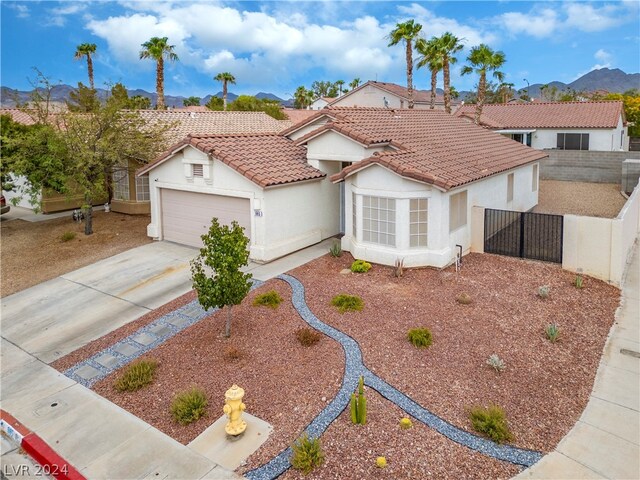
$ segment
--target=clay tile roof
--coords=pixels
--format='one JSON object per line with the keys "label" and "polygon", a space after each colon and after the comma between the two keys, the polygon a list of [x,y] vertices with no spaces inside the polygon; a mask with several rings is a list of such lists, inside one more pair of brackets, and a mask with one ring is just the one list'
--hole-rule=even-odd
{"label": "clay tile roof", "polygon": [[203,111],[167,110],[163,111],[153,110],[136,110],[144,120],[150,122],[161,122],[174,126],[169,132],[167,140],[169,144],[175,144],[189,135],[196,135],[256,133],[277,133],[291,126],[292,122],[288,120],[277,120],[263,112],[245,112]]}
{"label": "clay tile roof", "polygon": [[0,111],[0,115],[7,115],[11,116],[14,121],[21,124],[26,125],[32,125],[37,123],[33,116],[28,113],[18,109],[12,108],[2,108]]}
{"label": "clay tile roof", "polygon": [[224,163],[263,188],[308,180],[325,178],[326,174],[309,165],[306,158],[306,148],[297,145],[289,139],[283,136],[275,134],[239,134],[235,135],[215,135],[191,136],[176,145],[158,160],[138,171],[138,175],[146,173],[152,166],[169,158],[179,148],[190,145]]}
{"label": "clay tile roof", "polygon": [[446,190],[466,184],[543,158],[547,155],[500,135],[438,110],[425,110],[331,107],[328,112],[335,118],[321,128],[338,131],[362,143],[371,144],[388,142],[399,150],[376,154],[364,160],[353,164],[332,177],[332,181],[340,181],[350,174],[372,164],[379,164],[405,177],[432,184]]}
{"label": "clay tile roof", "polygon": [[298,123],[306,120],[313,115],[318,112],[313,110],[300,109],[284,108],[283,112],[289,119],[294,125]]}
{"label": "clay tile roof", "polygon": [[[373,81],[369,81],[348,92],[344,95],[348,95],[354,91],[363,88],[369,85],[375,86],[379,88],[404,99],[408,101],[408,90],[406,87],[393,83]],[[414,89],[414,101],[418,103],[431,103],[431,90],[424,90]],[[443,95],[437,94],[436,97],[436,103],[440,104],[444,103]],[[338,103],[345,96],[342,96],[332,100],[332,103]],[[460,102],[452,97],[451,101],[452,105],[456,105]]]}
{"label": "clay tile roof", "polygon": [[[623,105],[621,101],[595,101],[591,102],[563,102],[547,103],[541,102],[525,103],[491,104],[484,105],[480,120],[481,124],[490,128],[506,129],[523,128],[616,128],[623,111]],[[456,116],[474,119],[475,105],[464,105],[455,112]]]}

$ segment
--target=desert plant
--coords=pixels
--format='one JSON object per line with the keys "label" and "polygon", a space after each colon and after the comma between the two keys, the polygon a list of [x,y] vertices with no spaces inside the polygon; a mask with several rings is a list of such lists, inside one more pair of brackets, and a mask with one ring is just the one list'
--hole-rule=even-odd
{"label": "desert plant", "polygon": [[76,233],[75,232],[67,231],[62,234],[60,239],[61,239],[62,242],[67,242],[72,240],[76,237]]}
{"label": "desert plant", "polygon": [[292,445],[293,454],[290,459],[291,464],[295,469],[300,470],[305,476],[316,467],[321,465],[324,461],[324,457],[319,438],[309,438],[306,432]]}
{"label": "desert plant", "polygon": [[471,296],[467,293],[466,292],[462,292],[456,297],[456,301],[460,304],[464,305],[468,305],[472,303],[472,301]]}
{"label": "desert plant", "polygon": [[256,296],[253,302],[253,306],[266,306],[275,310],[283,300],[281,296],[274,289],[265,293]]}
{"label": "desert plant", "polygon": [[296,336],[301,345],[308,347],[313,345],[319,342],[321,336],[320,332],[308,327],[304,327],[296,330]]}
{"label": "desert plant", "polygon": [[376,458],[376,466],[379,468],[385,468],[387,465],[387,461],[385,457],[384,456],[380,456]]}
{"label": "desert plant", "polygon": [[581,289],[584,287],[584,279],[582,275],[578,274],[575,279],[574,284],[576,288]]}
{"label": "desert plant", "polygon": [[341,257],[342,253],[340,242],[334,242],[330,248],[329,247],[329,251],[332,257]]}
{"label": "desert plant", "polygon": [[184,425],[191,423],[197,420],[206,414],[206,408],[208,404],[205,392],[202,389],[194,387],[189,390],[177,394],[171,406],[171,412],[175,420]]}
{"label": "desert plant", "polygon": [[363,300],[359,297],[345,294],[341,294],[334,297],[331,302],[333,306],[337,307],[340,313],[344,313],[348,311],[359,311],[363,309]]}
{"label": "desert plant", "polygon": [[506,367],[506,366],[503,360],[496,354],[493,354],[489,356],[489,357],[486,361],[487,364],[493,368],[499,373],[501,373]]}
{"label": "desert plant", "polygon": [[241,350],[236,347],[232,345],[229,345],[225,350],[223,354],[223,356],[226,360],[233,361],[241,359],[244,355],[244,354]]}
{"label": "desert plant", "polygon": [[421,348],[427,348],[433,343],[432,334],[428,328],[415,328],[408,331],[407,336],[408,340],[416,347]]}
{"label": "desert plant", "polygon": [[125,369],[120,377],[115,381],[114,386],[118,391],[135,391],[151,383],[152,383],[157,366],[157,361],[151,359],[147,360],[142,359],[132,363]]}
{"label": "desert plant", "polygon": [[543,285],[538,288],[538,293],[539,297],[543,299],[547,299],[549,296],[551,289],[552,288],[548,285]]}
{"label": "desert plant", "polygon": [[371,264],[363,260],[356,260],[352,263],[351,267],[351,271],[355,273],[364,273],[368,272],[371,268]]}
{"label": "desert plant", "polygon": [[358,385],[358,389],[357,396],[354,392],[351,397],[351,419],[354,424],[358,424],[362,425],[366,424],[367,409],[366,400],[364,393],[364,381],[363,376],[360,376]]}
{"label": "desert plant", "polygon": [[404,430],[412,428],[413,425],[411,420],[407,417],[403,417],[399,422],[400,428]]}
{"label": "desert plant", "polygon": [[404,272],[404,259],[402,258],[398,258],[395,260],[394,275],[395,277],[400,278],[403,276]]}
{"label": "desert plant", "polygon": [[559,326],[555,323],[549,323],[545,328],[545,334],[547,338],[551,343],[555,343],[558,339],[560,334],[560,331]]}
{"label": "desert plant", "polygon": [[472,423],[473,428],[479,433],[484,435],[498,444],[512,440],[513,436],[508,426],[504,410],[500,407],[496,405],[492,405],[487,408],[477,406],[470,409],[469,413],[469,417]]}

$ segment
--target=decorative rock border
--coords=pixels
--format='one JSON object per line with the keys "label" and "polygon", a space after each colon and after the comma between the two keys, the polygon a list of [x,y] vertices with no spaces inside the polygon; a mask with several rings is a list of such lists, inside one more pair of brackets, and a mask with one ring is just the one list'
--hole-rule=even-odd
{"label": "decorative rock border", "polygon": [[[356,389],[360,375],[364,376],[365,384],[418,420],[455,442],[491,457],[528,468],[543,457],[540,452],[504,445],[499,445],[491,441],[462,430],[434,414],[374,374],[364,365],[359,345],[353,338],[319,320],[309,309],[305,300],[304,287],[301,282],[292,276],[284,274],[276,277],[288,283],[292,289],[292,303],[302,318],[312,327],[340,343],[344,350],[346,362],[344,375],[341,388],[332,401],[312,421],[304,431],[311,437],[319,437],[349,404],[351,393]],[[269,462],[244,474],[249,480],[272,480],[283,474],[291,466],[289,461],[293,450],[289,447],[281,452]]]}
{"label": "decorative rock border", "polygon": [[[128,336],[89,358],[65,370],[64,375],[89,388],[102,379],[146,353],[154,349],[188,327],[217,311],[217,308],[204,311],[197,299],[159,318]],[[252,290],[263,284],[261,280],[253,279]]]}

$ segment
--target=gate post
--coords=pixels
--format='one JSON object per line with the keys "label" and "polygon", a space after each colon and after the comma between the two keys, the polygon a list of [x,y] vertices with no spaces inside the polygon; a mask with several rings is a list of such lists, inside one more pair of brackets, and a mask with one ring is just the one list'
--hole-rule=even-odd
{"label": "gate post", "polygon": [[471,252],[484,253],[484,242],[485,220],[485,207],[472,206],[471,211]]}
{"label": "gate post", "polygon": [[524,250],[525,234],[525,220],[526,212],[521,212],[520,215],[520,227],[519,250],[519,254],[520,258],[524,258],[525,248]]}

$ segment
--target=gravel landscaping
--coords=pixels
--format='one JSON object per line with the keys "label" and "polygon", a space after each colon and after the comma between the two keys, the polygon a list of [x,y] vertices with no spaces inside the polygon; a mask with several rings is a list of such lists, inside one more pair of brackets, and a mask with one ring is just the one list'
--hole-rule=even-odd
{"label": "gravel landscaping", "polygon": [[[472,406],[496,403],[504,408],[514,437],[513,446],[549,452],[579,419],[588,399],[601,353],[619,298],[618,289],[588,277],[582,290],[572,285],[575,276],[556,265],[490,255],[471,254],[465,257],[462,270],[408,269],[402,278],[394,277],[392,268],[375,265],[367,274],[340,274],[354,259],[346,253],[340,258],[325,256],[289,272],[304,284],[307,304],[317,318],[353,337],[360,345],[366,367],[431,411],[464,430],[472,431],[466,412]],[[271,423],[275,429],[267,442],[237,471],[241,474],[260,466],[289,446],[335,395],[341,386],[345,360],[341,345],[323,335],[317,345],[302,347],[294,332],[306,325],[291,304],[291,288],[282,280],[271,280],[253,291],[241,305],[234,308],[231,340],[222,336],[226,312],[216,312],[167,341],[146,356],[160,362],[154,383],[135,393],[118,393],[113,386],[117,372],[94,385],[97,392],[183,443],[188,443],[221,416],[225,392],[234,382],[245,388],[247,411]],[[510,478],[520,468],[488,457],[453,442],[414,419],[412,430],[399,430],[398,421],[406,414],[367,386],[368,425],[352,426],[348,410],[342,413],[321,437],[327,462],[307,478]],[[58,370],[64,370],[193,298],[193,292],[55,362]],[[210,401],[206,416],[187,426],[177,424],[168,411],[174,395],[195,385],[204,389]],[[340,314],[330,300],[340,293],[360,296],[364,302],[364,310]],[[433,345],[426,349],[416,349],[405,339],[408,329],[427,326],[433,334]],[[284,300],[278,309],[252,306],[254,296],[275,289]],[[554,321],[560,326],[560,340],[552,345],[544,336],[544,327]],[[485,363],[490,354],[498,354],[507,368],[500,374]],[[389,463],[386,469],[377,469],[374,458],[384,454]],[[537,296],[540,285],[549,285],[552,291],[546,300]],[[469,294],[472,302],[465,306],[455,300],[462,291]],[[300,473],[290,470],[282,478],[301,478]]]}
{"label": "gravel landscaping", "polygon": [[[0,233],[2,240],[0,258],[2,265],[1,273],[0,296],[4,297],[100,260],[152,241],[146,234],[146,228],[150,221],[149,215],[132,216],[111,212],[93,211],[93,234],[89,236],[84,235],[84,223],[75,223],[71,218],[71,212],[65,217],[36,222],[28,222],[20,219],[4,220],[0,223]],[[68,232],[75,233],[75,237],[65,242],[61,237]]]}
{"label": "gravel landscaping", "polygon": [[609,184],[547,180],[541,180],[539,187],[539,203],[532,211],[536,213],[567,214],[608,218],[615,218],[626,202],[626,198],[620,193],[620,184]]}

